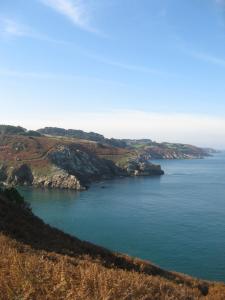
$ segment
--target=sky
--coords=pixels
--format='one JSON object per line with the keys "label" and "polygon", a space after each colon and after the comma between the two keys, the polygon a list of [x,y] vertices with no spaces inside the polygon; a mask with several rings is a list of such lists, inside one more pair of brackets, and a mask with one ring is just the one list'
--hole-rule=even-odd
{"label": "sky", "polygon": [[5,124],[20,125],[29,129],[36,129],[47,126],[53,126],[99,132],[107,137],[126,138],[150,138],[157,141],[180,142],[225,149],[225,0],[28,0],[0,0],[0,123]]}

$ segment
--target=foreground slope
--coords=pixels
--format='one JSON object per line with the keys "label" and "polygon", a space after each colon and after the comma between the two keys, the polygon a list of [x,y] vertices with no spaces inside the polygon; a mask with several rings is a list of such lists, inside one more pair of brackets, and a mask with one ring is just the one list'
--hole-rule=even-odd
{"label": "foreground slope", "polygon": [[49,226],[35,216],[31,212],[21,200],[17,201],[17,197],[15,193],[10,194],[0,193],[0,300],[17,299],[73,299],[77,300],[126,299],[177,299],[181,300],[202,299],[220,300],[225,299],[225,285],[195,279],[181,274],[165,271],[147,262],[120,254],[117,254],[105,249],[75,238]]}

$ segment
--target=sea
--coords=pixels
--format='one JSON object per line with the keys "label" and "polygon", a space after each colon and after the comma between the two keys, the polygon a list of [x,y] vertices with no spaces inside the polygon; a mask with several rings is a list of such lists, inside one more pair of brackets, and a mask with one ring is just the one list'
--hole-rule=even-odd
{"label": "sea", "polygon": [[166,174],[159,177],[142,177],[120,178],[94,183],[87,191],[79,192],[64,190],[21,188],[20,192],[31,205],[33,212],[47,223],[81,239],[100,245],[115,251],[148,260],[164,269],[188,274],[199,278],[225,282],[225,153],[222,152],[204,159],[182,160],[158,160],[153,162],[161,165]]}

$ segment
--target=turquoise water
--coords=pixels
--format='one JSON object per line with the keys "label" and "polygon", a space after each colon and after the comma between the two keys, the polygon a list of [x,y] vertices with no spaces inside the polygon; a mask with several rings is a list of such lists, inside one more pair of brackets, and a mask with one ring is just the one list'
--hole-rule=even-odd
{"label": "turquoise water", "polygon": [[164,268],[190,274],[201,278],[225,281],[225,154],[219,154],[214,157],[201,160],[188,160],[159,161],[166,173],[164,176],[152,178],[128,178],[102,182],[93,185],[88,191],[79,193],[71,191],[31,189],[22,189],[22,193],[31,204],[34,212],[50,224],[78,237],[120,252],[150,260]]}

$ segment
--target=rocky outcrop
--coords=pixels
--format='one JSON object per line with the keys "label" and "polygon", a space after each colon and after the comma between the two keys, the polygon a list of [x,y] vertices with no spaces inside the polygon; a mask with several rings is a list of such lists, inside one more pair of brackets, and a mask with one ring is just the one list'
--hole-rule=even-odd
{"label": "rocky outcrop", "polygon": [[140,154],[149,160],[156,159],[201,159],[205,157],[210,156],[213,152],[208,149],[201,148],[191,145],[182,144],[164,143],[152,143],[154,144],[143,147],[140,151]]}
{"label": "rocky outcrop", "polygon": [[12,168],[11,173],[8,177],[7,180],[8,183],[12,185],[32,185],[33,181],[33,176],[32,172],[30,168],[27,164],[23,164],[15,168]]}
{"label": "rocky outcrop", "polygon": [[0,165],[0,182],[3,182],[7,180],[7,169],[6,165]]}
{"label": "rocky outcrop", "polygon": [[82,185],[79,179],[75,176],[68,173],[63,170],[57,168],[53,168],[49,173],[44,176],[36,175],[27,164],[23,164],[15,167],[6,168],[4,165],[0,169],[0,181],[6,185],[13,186],[33,186],[47,188],[73,189],[74,190],[85,190],[86,186]]}
{"label": "rocky outcrop", "polygon": [[164,171],[162,170],[160,165],[155,165],[146,160],[142,158],[141,160],[140,158],[129,162],[128,162],[126,166],[125,167],[128,174],[132,176],[146,176],[163,175],[164,173]]}
{"label": "rocky outcrop", "polygon": [[[85,190],[90,183],[96,180],[109,179],[115,176],[126,175],[126,172],[119,168],[111,161],[97,157],[95,154],[79,145],[73,144],[58,144],[47,152],[40,160],[31,159],[28,163],[24,163],[20,160],[16,160],[12,166],[1,166],[0,171],[0,182],[2,182],[6,185],[15,186],[19,185],[24,186],[25,185],[50,188],[70,189],[77,190]],[[40,165],[43,165],[44,169],[42,170]]]}
{"label": "rocky outcrop", "polygon": [[48,154],[48,158],[54,165],[70,174],[78,177],[84,184],[88,184],[90,182],[94,180],[103,179],[108,179],[121,174],[126,175],[123,171],[112,162],[98,157],[94,154],[79,146],[75,145],[59,145]]}
{"label": "rocky outcrop", "polygon": [[37,187],[54,188],[65,189],[69,189],[81,191],[86,189],[86,186],[83,186],[79,180],[76,176],[67,174],[59,171],[59,173],[54,175],[50,177],[47,176],[43,177],[36,177],[34,178],[33,185]]}
{"label": "rocky outcrop", "polygon": [[[13,186],[22,185],[28,185],[42,187],[68,189],[79,190],[83,190],[94,181],[109,179],[116,177],[127,176],[139,176],[162,175],[163,172],[159,166],[152,165],[144,156],[140,156],[134,151],[113,147],[94,142],[86,141],[78,141],[70,138],[34,137],[22,135],[5,135],[0,144],[0,183]],[[121,160],[126,163],[125,168],[123,163],[119,164]]]}

